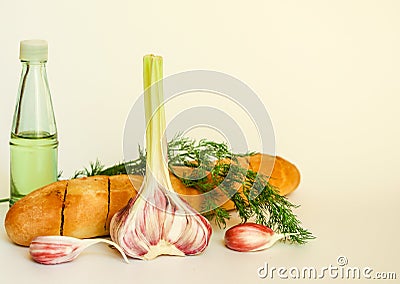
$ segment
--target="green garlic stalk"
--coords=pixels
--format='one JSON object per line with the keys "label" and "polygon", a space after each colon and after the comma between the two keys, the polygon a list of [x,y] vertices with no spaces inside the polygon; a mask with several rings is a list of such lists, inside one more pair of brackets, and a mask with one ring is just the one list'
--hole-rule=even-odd
{"label": "green garlic stalk", "polygon": [[128,256],[140,259],[152,259],[160,255],[195,255],[203,252],[208,245],[212,231],[209,221],[192,208],[175,193],[170,182],[167,159],[167,144],[164,133],[166,128],[165,115],[163,103],[162,74],[162,56],[146,55],[144,59],[144,86],[145,92],[144,96],[146,125],[146,175],[143,183],[136,198],[129,201],[128,205],[113,216],[110,227],[110,234],[113,241],[119,245]]}

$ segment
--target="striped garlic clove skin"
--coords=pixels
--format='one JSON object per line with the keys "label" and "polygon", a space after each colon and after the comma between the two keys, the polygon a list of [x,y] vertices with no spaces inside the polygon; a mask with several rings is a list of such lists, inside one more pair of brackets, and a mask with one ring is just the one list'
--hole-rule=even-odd
{"label": "striped garlic clove skin", "polygon": [[112,240],[120,245],[126,254],[131,257],[145,260],[149,260],[161,255],[174,255],[178,256],[195,255],[203,252],[208,245],[212,231],[209,221],[197,212],[178,196],[175,193],[169,192],[156,183],[156,188],[148,190],[145,198],[140,194],[136,200],[131,200],[125,208],[115,214],[112,219],[110,227],[110,232]]}
{"label": "striped garlic clove skin", "polygon": [[40,236],[33,239],[30,245],[29,250],[30,254],[35,261],[42,264],[55,264],[67,262],[71,261],[77,257],[82,250],[82,246],[81,240],[74,238],[70,237],[52,236]]}
{"label": "striped garlic clove skin", "polygon": [[108,240],[104,239],[85,239],[83,240],[71,237],[63,236],[39,236],[32,240],[29,249],[30,255],[32,256],[33,260],[39,263],[48,265],[53,264],[57,264],[69,262],[75,259],[83,250],[92,245],[102,242],[115,246],[122,255],[127,263],[130,263],[120,247],[114,243]]}
{"label": "striped garlic clove skin", "polygon": [[279,240],[284,238],[286,234],[277,234],[271,229],[263,225],[252,223],[244,223],[232,227],[226,231],[224,239],[227,247],[233,250],[241,252],[246,252],[257,251],[266,249],[270,247]]}

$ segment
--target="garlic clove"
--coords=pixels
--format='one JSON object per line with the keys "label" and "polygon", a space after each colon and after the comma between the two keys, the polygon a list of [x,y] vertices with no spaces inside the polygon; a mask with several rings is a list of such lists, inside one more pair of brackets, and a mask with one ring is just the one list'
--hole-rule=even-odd
{"label": "garlic clove", "polygon": [[242,252],[249,252],[263,250],[268,248],[275,244],[279,240],[293,234],[279,234],[275,233],[272,229],[263,225],[252,223],[244,223],[232,227],[225,232],[225,245],[230,249]]}
{"label": "garlic clove", "polygon": [[108,240],[104,239],[85,239],[83,240],[71,237],[65,236],[39,236],[32,240],[29,249],[30,254],[35,262],[43,264],[57,264],[69,262],[73,260],[85,249],[90,246],[101,242],[106,243],[115,247],[122,255],[125,261],[129,264],[129,261],[124,253],[120,247],[116,244]]}

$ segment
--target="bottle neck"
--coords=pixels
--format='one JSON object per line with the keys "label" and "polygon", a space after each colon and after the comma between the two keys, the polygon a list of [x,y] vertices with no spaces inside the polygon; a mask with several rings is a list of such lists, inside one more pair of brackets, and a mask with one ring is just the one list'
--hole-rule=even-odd
{"label": "bottle neck", "polygon": [[21,60],[22,65],[23,64],[32,65],[45,65],[47,62],[47,60],[37,60],[33,61],[29,60],[30,61],[25,60]]}
{"label": "bottle neck", "polygon": [[46,61],[21,61],[22,67],[22,76],[26,76],[28,72],[31,73],[36,73],[35,76],[39,76],[42,77],[47,80],[46,67]]}

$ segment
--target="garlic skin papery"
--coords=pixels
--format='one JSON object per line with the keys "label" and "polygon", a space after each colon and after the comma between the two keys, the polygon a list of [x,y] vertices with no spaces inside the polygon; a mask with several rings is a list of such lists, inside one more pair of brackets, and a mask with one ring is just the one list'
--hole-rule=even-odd
{"label": "garlic skin papery", "polygon": [[174,192],[169,177],[166,155],[166,139],[164,134],[166,125],[163,103],[162,78],[162,57],[147,55],[143,59],[144,69],[144,86],[145,92],[144,96],[146,120],[146,174],[144,182],[135,199],[129,201],[128,205],[113,216],[110,226],[110,234],[113,241],[120,245],[127,255],[134,258],[149,260],[161,255],[173,255],[182,256],[200,254],[208,246],[212,231],[209,221],[192,208]]}

